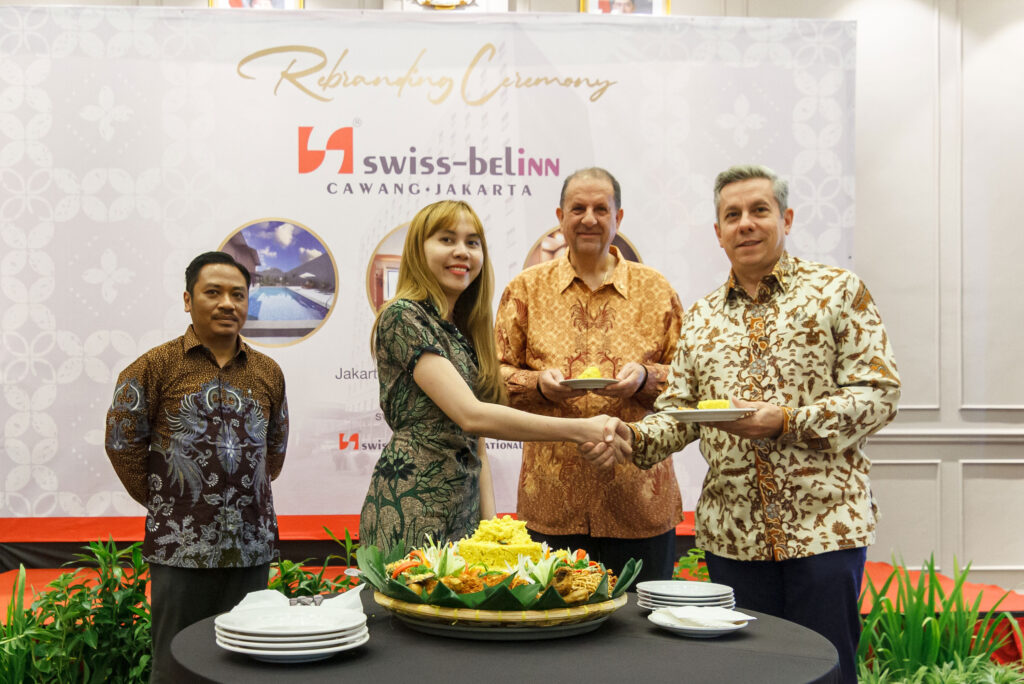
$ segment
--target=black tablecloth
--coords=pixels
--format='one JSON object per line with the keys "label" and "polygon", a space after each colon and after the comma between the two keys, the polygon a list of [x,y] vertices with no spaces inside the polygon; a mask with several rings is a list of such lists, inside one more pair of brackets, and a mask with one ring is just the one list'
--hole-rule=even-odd
{"label": "black tablecloth", "polygon": [[470,682],[482,684],[516,684],[549,682],[647,684],[666,682],[737,684],[745,682],[789,684],[839,681],[838,653],[823,636],[790,622],[751,611],[758,619],[733,634],[711,639],[688,639],[663,630],[647,620],[648,612],[635,605],[636,594],[629,594],[629,602],[593,632],[557,639],[517,641],[474,641],[418,633],[376,604],[369,586],[361,595],[371,639],[365,645],[313,663],[265,663],[220,648],[215,642],[213,617],[184,629],[173,639],[172,652],[177,670],[174,682],[273,683],[401,682],[411,684]]}

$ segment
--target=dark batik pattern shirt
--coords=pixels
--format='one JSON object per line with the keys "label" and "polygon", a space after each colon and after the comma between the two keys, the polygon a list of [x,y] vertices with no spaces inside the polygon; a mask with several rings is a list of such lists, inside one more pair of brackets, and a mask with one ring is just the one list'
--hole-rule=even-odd
{"label": "dark batik pattern shirt", "polygon": [[472,533],[480,519],[480,459],[478,453],[479,437],[465,432],[454,422],[422,391],[413,378],[415,366],[424,353],[435,353],[449,360],[470,388],[475,388],[478,372],[477,357],[471,344],[455,325],[442,319],[429,301],[396,300],[381,313],[376,335],[375,352],[380,388],[380,406],[393,435],[376,463],[360,518],[360,543],[389,550],[402,540],[406,549],[423,545],[428,535],[435,541],[454,541]]}
{"label": "dark batik pattern shirt", "polygon": [[116,473],[132,497],[147,508],[143,554],[149,562],[184,568],[222,568],[249,567],[270,561],[279,535],[270,482],[280,474],[287,446],[288,420],[284,377],[277,363],[242,342],[236,356],[221,369],[190,326],[184,335],[149,351],[120,373],[106,421],[106,450]]}
{"label": "dark batik pattern shirt", "polygon": [[765,401],[784,408],[783,433],[776,439],[745,439],[700,423],[681,423],[658,412],[636,424],[638,441],[633,460],[645,468],[697,438],[709,467],[696,511],[696,545],[717,555],[740,560],[780,560],[869,545],[875,540],[876,509],[869,482],[870,462],[863,449],[867,437],[893,420],[901,390],[892,348],[877,307],[863,282],[850,271],[798,259],[784,253],[771,274],[763,278],[753,299],[733,279],[695,304],[686,314],[667,389],[656,401],[655,409],[694,408],[699,400],[729,398]]}

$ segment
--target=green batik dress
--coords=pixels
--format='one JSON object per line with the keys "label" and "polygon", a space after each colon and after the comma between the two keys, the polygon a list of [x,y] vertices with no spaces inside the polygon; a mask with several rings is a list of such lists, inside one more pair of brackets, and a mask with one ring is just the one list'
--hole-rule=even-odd
{"label": "green batik dress", "polygon": [[413,380],[413,369],[423,353],[435,353],[449,360],[470,387],[474,387],[478,373],[477,357],[469,341],[453,324],[443,320],[429,301],[395,300],[380,315],[375,349],[382,411],[394,434],[376,464],[360,517],[360,545],[376,545],[386,552],[402,539],[407,549],[424,545],[428,534],[435,541],[457,540],[473,532],[480,519],[480,496],[479,479],[481,464],[477,451],[478,437],[466,433],[443,413]]}

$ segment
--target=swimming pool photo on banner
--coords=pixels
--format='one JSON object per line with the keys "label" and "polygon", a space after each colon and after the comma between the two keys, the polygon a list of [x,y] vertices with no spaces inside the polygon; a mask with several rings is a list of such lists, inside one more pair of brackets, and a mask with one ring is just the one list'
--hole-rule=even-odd
{"label": "swimming pool photo on banner", "polygon": [[284,346],[298,342],[315,333],[330,315],[336,300],[337,268],[329,249],[320,237],[304,225],[287,219],[269,218],[248,223],[235,231],[220,247],[249,269],[252,279],[250,287],[248,319],[241,333],[252,343],[264,346]]}

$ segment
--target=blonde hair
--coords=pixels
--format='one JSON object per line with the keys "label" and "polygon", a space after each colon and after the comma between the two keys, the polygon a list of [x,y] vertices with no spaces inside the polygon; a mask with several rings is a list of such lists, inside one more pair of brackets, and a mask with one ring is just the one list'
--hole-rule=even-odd
{"label": "blonde hair", "polygon": [[479,372],[474,392],[481,400],[493,403],[506,403],[507,395],[499,370],[495,341],[492,307],[493,289],[493,273],[482,223],[470,205],[462,201],[444,200],[423,207],[411,221],[405,240],[395,294],[378,312],[371,336],[371,349],[375,351],[375,344],[381,313],[393,302],[400,299],[419,301],[430,300],[443,318],[448,315],[448,301],[438,281],[427,264],[424,249],[424,242],[439,229],[453,229],[461,219],[467,219],[473,224],[480,239],[483,255],[482,270],[456,301],[452,319],[457,328],[469,339],[477,355]]}

